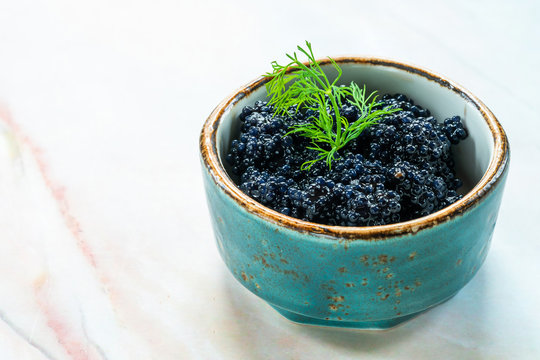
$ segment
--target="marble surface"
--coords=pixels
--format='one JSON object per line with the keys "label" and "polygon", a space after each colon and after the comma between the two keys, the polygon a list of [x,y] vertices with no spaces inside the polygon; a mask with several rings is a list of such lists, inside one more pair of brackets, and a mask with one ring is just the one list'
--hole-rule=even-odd
{"label": "marble surface", "polygon": [[[420,359],[540,359],[540,281],[538,221],[540,217],[538,185],[540,159],[538,101],[540,49],[539,1],[416,1],[397,2],[277,0],[270,2],[240,1],[105,1],[77,2],[65,0],[37,1],[1,1],[0,7],[0,359],[371,359],[411,358]],[[445,74],[475,93],[494,111],[509,134],[512,153],[510,174],[490,254],[477,276],[453,299],[395,330],[380,334],[306,327],[290,323],[241,286],[227,273],[214,244],[200,176],[197,141],[201,125],[214,106],[231,91],[268,69],[270,62],[306,39],[312,41],[318,54],[376,55],[411,62]]]}

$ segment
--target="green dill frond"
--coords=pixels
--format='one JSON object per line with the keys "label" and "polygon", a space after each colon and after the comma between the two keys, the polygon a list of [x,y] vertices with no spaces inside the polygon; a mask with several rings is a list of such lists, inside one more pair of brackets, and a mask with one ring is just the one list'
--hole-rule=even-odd
{"label": "green dill frond", "polygon": [[[336,77],[331,83],[313,54],[311,43],[306,41],[306,50],[298,45],[297,50],[308,58],[307,64],[300,61],[296,52],[286,55],[290,62],[284,66],[279,64],[275,61],[271,63],[273,71],[264,75],[270,80],[265,84],[267,93],[270,98],[269,104],[274,106],[276,114],[285,115],[292,106],[297,111],[304,107],[316,110],[319,116],[311,118],[311,123],[292,125],[287,134],[296,134],[309,138],[312,144],[306,148],[318,152],[316,157],[303,163],[300,169],[309,170],[317,161],[325,161],[330,168],[332,163],[338,156],[338,151],[360,135],[364,129],[376,123],[384,116],[400,110],[396,109],[380,108],[381,103],[377,101],[377,94],[373,92],[366,96],[366,87],[361,88],[353,82],[348,86],[337,85],[342,75],[342,70],[334,60],[328,58],[337,72]],[[340,114],[341,102],[346,99],[359,109],[359,116],[357,120],[351,123]]]}

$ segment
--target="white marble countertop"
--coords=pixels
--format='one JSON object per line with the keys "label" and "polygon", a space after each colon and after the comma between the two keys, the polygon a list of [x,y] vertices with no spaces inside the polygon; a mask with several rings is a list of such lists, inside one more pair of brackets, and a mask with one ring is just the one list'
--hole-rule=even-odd
{"label": "white marble countertop", "polygon": [[[536,1],[415,1],[399,2],[277,0],[270,2],[212,0],[192,2],[173,0],[76,2],[67,0],[39,1],[19,0],[0,3],[0,360],[23,359],[389,359],[393,358],[420,359],[540,359],[540,240],[539,234],[540,118],[537,112],[540,56],[540,3]],[[215,248],[203,191],[198,156],[198,132],[213,107],[233,90],[268,69],[271,62],[307,39],[313,42],[318,55],[358,54],[383,56],[421,65],[452,78],[480,97],[492,109],[508,132],[512,151],[511,170],[490,254],[477,276],[452,300],[395,330],[380,334],[306,327],[290,323],[241,286],[228,273]]]}

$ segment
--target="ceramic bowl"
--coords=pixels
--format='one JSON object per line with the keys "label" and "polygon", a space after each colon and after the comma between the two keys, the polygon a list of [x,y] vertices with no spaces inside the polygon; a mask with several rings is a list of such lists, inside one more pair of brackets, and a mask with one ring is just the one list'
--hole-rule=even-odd
{"label": "ceramic bowl", "polygon": [[[288,319],[305,324],[371,329],[386,329],[397,325],[452,297],[474,276],[486,258],[496,221],[509,164],[509,150],[506,135],[492,112],[471,93],[445,77],[419,67],[377,58],[346,57],[336,59],[343,71],[343,83],[354,81],[380,93],[403,93],[430,111],[440,121],[455,114],[461,116],[470,136],[454,149],[458,174],[464,181],[463,199],[428,216],[405,222],[381,226],[363,227],[345,227],[316,224],[283,215],[260,204],[243,193],[236,185],[224,160],[232,140],[239,132],[239,115],[242,108],[266,97],[264,77],[256,79],[232,94],[216,107],[204,124],[200,139],[200,148],[205,188],[215,236],[220,253],[228,268],[237,280]],[[321,61],[330,78],[335,75],[327,60]]]}

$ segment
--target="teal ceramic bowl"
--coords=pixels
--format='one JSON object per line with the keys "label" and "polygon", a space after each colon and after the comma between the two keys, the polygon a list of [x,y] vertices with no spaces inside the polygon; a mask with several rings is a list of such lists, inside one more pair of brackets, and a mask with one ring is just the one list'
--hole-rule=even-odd
{"label": "teal ceramic bowl", "polygon": [[[386,329],[397,325],[449,299],[471,280],[485,260],[493,233],[508,171],[509,151],[506,135],[492,112],[475,96],[452,81],[419,67],[382,59],[348,57],[335,59],[343,70],[344,84],[352,80],[380,93],[403,93],[430,110],[439,121],[453,115],[461,115],[470,136],[455,148],[457,172],[464,181],[463,198],[450,206],[428,216],[405,222],[374,227],[338,227],[307,222],[278,213],[258,203],[246,195],[235,185],[224,159],[232,140],[239,132],[239,115],[242,107],[266,97],[265,78],[258,78],[235,92],[216,107],[205,123],[200,138],[200,148],[205,188],[215,236],[220,253],[229,270],[238,281],[288,319],[305,324],[370,329]],[[332,77],[332,70],[327,61],[323,59],[324,69]]]}

